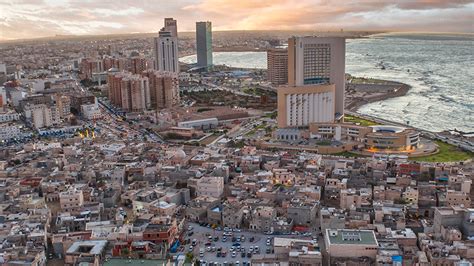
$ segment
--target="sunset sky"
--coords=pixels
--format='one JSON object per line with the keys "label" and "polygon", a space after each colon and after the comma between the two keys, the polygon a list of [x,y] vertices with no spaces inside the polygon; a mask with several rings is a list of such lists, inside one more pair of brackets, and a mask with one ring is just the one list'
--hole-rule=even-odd
{"label": "sunset sky", "polygon": [[194,31],[195,21],[211,20],[214,30],[337,30],[342,28],[346,30],[384,30],[409,31],[474,32],[474,0],[318,0],[164,0],[104,0],[100,1],[82,0],[0,0],[0,40],[53,36],[59,34],[104,34],[146,32],[157,32],[162,25],[164,17],[173,17],[178,20],[178,31]]}

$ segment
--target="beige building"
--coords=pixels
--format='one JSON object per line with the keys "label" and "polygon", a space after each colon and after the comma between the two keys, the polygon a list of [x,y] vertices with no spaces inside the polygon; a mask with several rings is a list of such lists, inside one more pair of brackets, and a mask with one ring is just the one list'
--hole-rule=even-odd
{"label": "beige building", "polygon": [[334,98],[335,112],[342,116],[344,112],[345,69],[345,39],[336,37],[331,38],[323,37],[316,37],[309,36],[305,37],[293,37],[288,40],[288,86],[298,86],[320,84],[334,84],[335,88]]}
{"label": "beige building", "polygon": [[67,191],[59,193],[59,200],[61,209],[66,211],[72,209],[83,206],[84,202],[83,190],[78,190],[72,189]]}
{"label": "beige building", "polygon": [[278,96],[278,115],[277,119],[279,128],[308,126],[312,123],[326,123],[334,121],[335,105],[335,85],[331,84],[326,85],[287,86],[279,87],[277,91]]}
{"label": "beige building", "polygon": [[311,123],[309,126],[310,133],[312,138],[332,139],[340,141],[342,140],[349,141],[364,141],[366,133],[372,132],[372,128],[368,127],[362,126],[346,123]]}
{"label": "beige building", "polygon": [[252,215],[252,219],[250,223],[249,228],[250,230],[261,231],[269,231],[271,230],[272,222],[276,219],[277,215],[276,209],[270,206],[257,206],[254,211],[253,209]]}
{"label": "beige building", "polygon": [[446,195],[446,202],[448,206],[461,206],[461,205],[468,208],[470,207],[471,203],[470,195],[465,193],[461,191],[449,190],[447,190]]}
{"label": "beige building", "polygon": [[219,198],[223,195],[224,189],[224,178],[221,176],[215,177],[217,176],[206,176],[197,180],[197,183],[196,192],[198,196],[208,196],[212,197]]}
{"label": "beige building", "polygon": [[287,49],[272,48],[267,50],[267,80],[274,85],[283,85],[288,83],[288,53]]}
{"label": "beige building", "polygon": [[416,206],[418,205],[418,201],[419,193],[417,188],[407,187],[403,193],[402,194],[402,199],[408,203],[410,204],[414,204]]}
{"label": "beige building", "polygon": [[342,209],[346,209],[359,208],[363,206],[370,206],[371,192],[370,190],[365,188],[361,188],[360,190],[350,189],[344,189],[340,191],[340,208]]}
{"label": "beige building", "polygon": [[325,236],[324,234],[326,248],[331,260],[334,258],[357,258],[365,256],[370,258],[375,259],[378,251],[378,243],[374,231],[370,230],[362,230],[340,229],[335,230],[333,229],[326,229]]}

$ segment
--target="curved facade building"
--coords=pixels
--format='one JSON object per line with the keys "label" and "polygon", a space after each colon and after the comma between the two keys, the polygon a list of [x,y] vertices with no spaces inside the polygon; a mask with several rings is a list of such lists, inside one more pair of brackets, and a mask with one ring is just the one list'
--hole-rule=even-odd
{"label": "curved facade building", "polygon": [[419,136],[419,132],[414,130],[396,126],[379,125],[377,126],[372,126],[372,132],[366,134],[366,139],[365,144],[367,148],[384,149],[409,150],[417,148],[420,140]]}

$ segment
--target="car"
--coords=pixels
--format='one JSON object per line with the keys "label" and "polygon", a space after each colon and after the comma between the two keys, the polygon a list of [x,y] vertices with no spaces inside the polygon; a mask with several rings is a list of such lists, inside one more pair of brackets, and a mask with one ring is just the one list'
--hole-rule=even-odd
{"label": "car", "polygon": [[213,240],[213,237],[212,236],[208,236],[208,240],[211,241]]}
{"label": "car", "polygon": [[192,242],[192,246],[195,246],[197,244],[197,240],[195,239],[193,239]]}
{"label": "car", "polygon": [[235,242],[237,243],[233,243],[232,246],[235,246],[240,247],[241,245],[242,244]]}
{"label": "car", "polygon": [[217,236],[214,237],[214,242],[217,242],[219,239],[219,237]]}
{"label": "car", "polygon": [[232,242],[236,242],[237,240],[237,238],[236,237],[232,237]]}
{"label": "car", "polygon": [[188,232],[188,236],[192,236],[194,233],[195,232],[192,231]]}
{"label": "car", "polygon": [[245,247],[242,247],[241,250],[241,252],[246,252],[246,251]]}
{"label": "car", "polygon": [[230,252],[231,250],[231,252],[235,250],[235,247],[233,245],[229,250]]}
{"label": "car", "polygon": [[245,242],[245,237],[244,236],[240,236],[242,237],[240,238],[242,242]]}
{"label": "car", "polygon": [[189,246],[189,251],[192,252],[193,250],[193,246],[191,246],[193,245]]}
{"label": "car", "polygon": [[211,246],[213,244],[211,242],[207,242],[206,244],[205,242],[205,246]]}
{"label": "car", "polygon": [[247,258],[251,258],[252,257],[252,253],[250,252],[247,253]]}
{"label": "car", "polygon": [[219,252],[217,252],[216,257],[219,257],[217,258],[221,257],[221,253]]}
{"label": "car", "polygon": [[266,254],[270,254],[271,252],[270,248],[266,248]]}
{"label": "car", "polygon": [[245,252],[241,252],[241,258],[245,258],[246,256]]}
{"label": "car", "polygon": [[227,252],[223,251],[222,253],[222,257],[226,257],[227,256]]}
{"label": "car", "polygon": [[225,235],[222,239],[222,242],[226,242],[227,241],[227,237]]}
{"label": "car", "polygon": [[249,252],[253,252],[254,248],[252,246],[250,247],[249,248]]}
{"label": "car", "polygon": [[199,254],[199,255],[201,258],[204,257],[204,252],[201,251]]}
{"label": "car", "polygon": [[250,237],[249,241],[252,242],[254,242],[255,238],[253,237],[254,236]]}
{"label": "car", "polygon": [[216,247],[214,246],[211,248],[212,252],[215,252],[216,251]]}
{"label": "car", "polygon": [[192,231],[193,230],[193,226],[189,225],[188,227],[188,231]]}
{"label": "car", "polygon": [[211,252],[211,247],[209,246],[206,248],[207,252]]}
{"label": "car", "polygon": [[236,257],[236,252],[235,251],[233,252],[232,253],[231,255],[233,259],[234,258]]}
{"label": "car", "polygon": [[241,262],[237,261],[235,263],[236,266],[239,266],[241,264],[239,263]]}
{"label": "car", "polygon": [[223,251],[222,250],[222,247],[218,247],[217,250],[219,252]]}

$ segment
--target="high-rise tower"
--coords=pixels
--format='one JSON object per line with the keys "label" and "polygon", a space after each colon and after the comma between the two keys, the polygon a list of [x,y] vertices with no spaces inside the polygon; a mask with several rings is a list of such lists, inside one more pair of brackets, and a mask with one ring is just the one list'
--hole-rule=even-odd
{"label": "high-rise tower", "polygon": [[197,65],[200,67],[204,67],[208,68],[213,65],[212,50],[212,26],[211,22],[207,21],[208,22],[196,22],[196,38],[197,60]]}
{"label": "high-rise tower", "polygon": [[345,72],[345,38],[301,37],[293,37],[288,40],[288,86],[282,86],[278,88],[278,124],[280,128],[293,127],[304,127],[308,126],[312,123],[325,123],[339,121],[343,118],[344,108]]}
{"label": "high-rise tower", "polygon": [[155,65],[155,69],[162,71],[167,71],[177,73],[179,73],[178,48],[177,23],[177,21],[171,18],[165,18],[164,22],[165,26],[159,31],[159,36],[154,38],[154,47]]}
{"label": "high-rise tower", "polygon": [[335,108],[336,116],[342,116],[344,112],[345,69],[345,38],[339,37],[291,37],[288,42],[288,86],[295,86],[325,84],[335,84]]}

